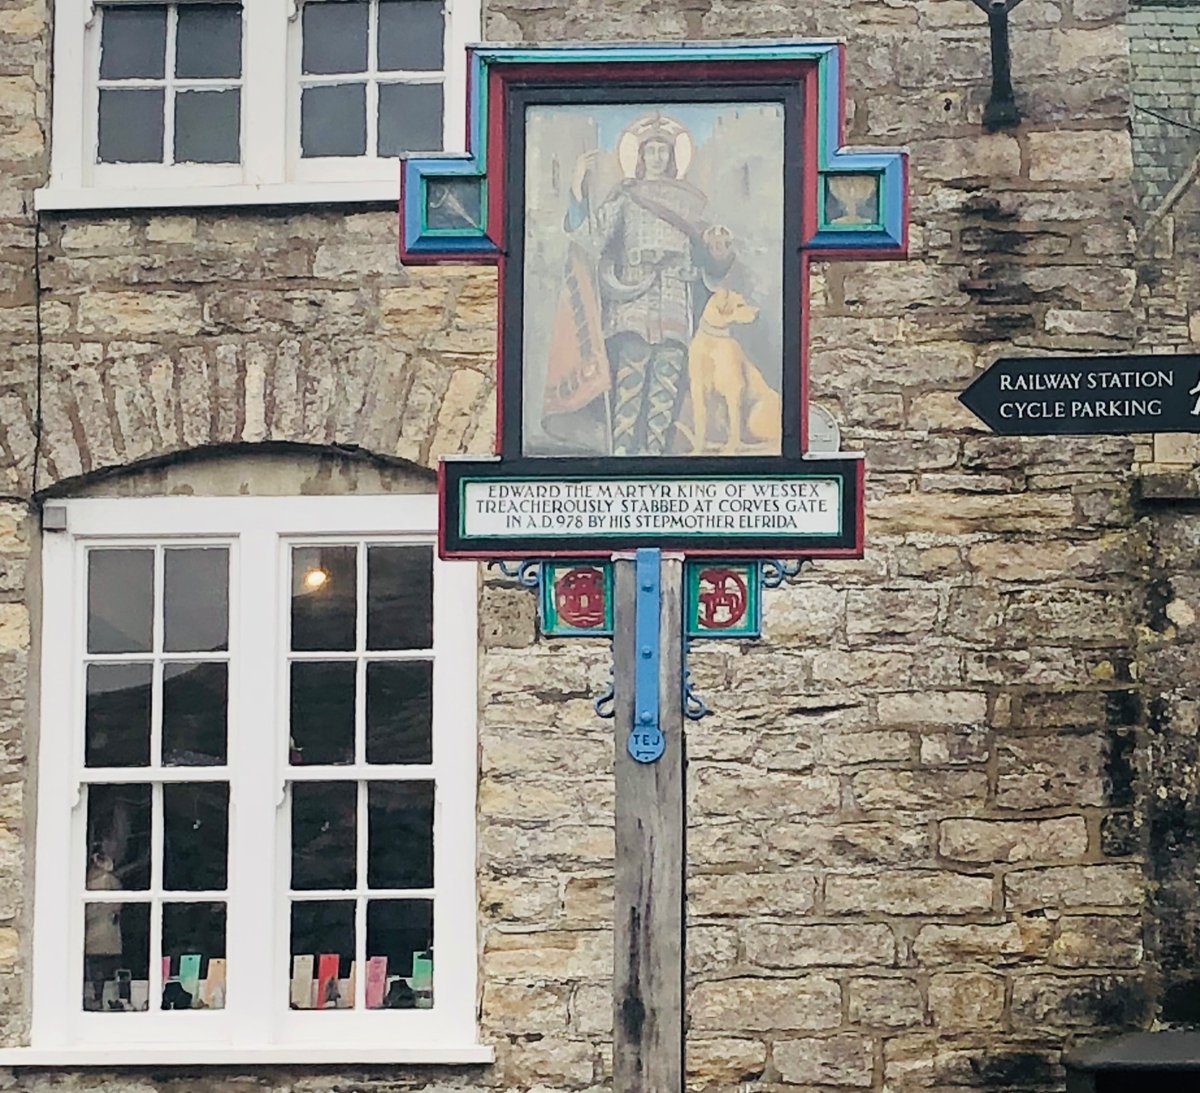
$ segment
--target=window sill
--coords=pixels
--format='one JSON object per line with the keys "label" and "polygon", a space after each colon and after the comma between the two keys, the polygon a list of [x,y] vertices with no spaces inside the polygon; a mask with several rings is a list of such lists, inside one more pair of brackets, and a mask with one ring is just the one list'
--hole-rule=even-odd
{"label": "window sill", "polygon": [[165,187],[97,187],[75,188],[60,185],[43,187],[34,193],[35,208],[39,211],[131,210],[140,209],[186,209],[203,207],[253,206],[359,203],[399,203],[399,173],[395,179],[371,179],[343,182],[321,181],[260,185],[188,185]]}
{"label": "window sill", "polygon": [[495,1053],[491,1045],[465,1044],[460,1046],[357,1048],[351,1046],[197,1047],[135,1045],[127,1048],[113,1047],[42,1048],[26,1047],[0,1049],[0,1067],[59,1067],[104,1068],[145,1066],[286,1065],[338,1065],[349,1064],[424,1065],[454,1065],[487,1064],[494,1061]]}

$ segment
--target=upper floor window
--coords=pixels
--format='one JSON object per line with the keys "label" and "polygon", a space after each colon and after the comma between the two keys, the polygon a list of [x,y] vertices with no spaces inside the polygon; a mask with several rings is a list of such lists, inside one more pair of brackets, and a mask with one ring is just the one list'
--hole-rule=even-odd
{"label": "upper floor window", "polygon": [[68,530],[46,534],[35,896],[32,1045],[0,1052],[3,1063],[485,1061],[491,1054],[476,1043],[475,823],[475,692],[475,570],[469,564],[440,562],[435,555],[436,498],[391,496],[375,498],[195,498],[86,500],[66,502]]}
{"label": "upper floor window", "polygon": [[403,153],[462,149],[466,83],[465,44],[479,35],[479,0],[181,0],[167,4],[122,0],[59,0],[56,9],[51,183],[37,195],[40,208],[108,208],[353,200],[394,200],[398,195],[398,156]]}

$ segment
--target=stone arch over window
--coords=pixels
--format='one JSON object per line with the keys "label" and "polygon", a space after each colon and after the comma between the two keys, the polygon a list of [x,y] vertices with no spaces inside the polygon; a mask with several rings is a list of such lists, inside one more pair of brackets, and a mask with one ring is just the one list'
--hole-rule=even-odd
{"label": "stone arch over window", "polygon": [[436,489],[436,476],[430,468],[403,458],[384,455],[362,448],[283,441],[204,445],[130,463],[102,467],[85,474],[64,478],[38,493],[43,504],[61,498],[84,497],[269,496],[332,496],[343,495],[432,494]]}

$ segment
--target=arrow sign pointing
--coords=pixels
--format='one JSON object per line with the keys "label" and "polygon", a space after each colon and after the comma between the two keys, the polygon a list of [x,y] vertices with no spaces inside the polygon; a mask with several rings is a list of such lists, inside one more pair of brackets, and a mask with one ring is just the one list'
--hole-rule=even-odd
{"label": "arrow sign pointing", "polygon": [[995,432],[1004,435],[1127,434],[1158,432],[1200,433],[1200,355],[1131,355],[1114,357],[1005,358],[997,360],[960,395],[960,401]]}

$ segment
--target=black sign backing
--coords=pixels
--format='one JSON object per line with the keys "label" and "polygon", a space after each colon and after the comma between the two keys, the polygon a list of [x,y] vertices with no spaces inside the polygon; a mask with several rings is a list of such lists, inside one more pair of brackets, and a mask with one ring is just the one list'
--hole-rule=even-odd
{"label": "black sign backing", "polygon": [[1059,435],[1200,432],[1200,355],[1131,355],[1114,357],[1003,358],[995,362],[960,397],[960,401],[994,431],[1003,435]]}

